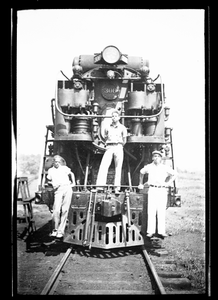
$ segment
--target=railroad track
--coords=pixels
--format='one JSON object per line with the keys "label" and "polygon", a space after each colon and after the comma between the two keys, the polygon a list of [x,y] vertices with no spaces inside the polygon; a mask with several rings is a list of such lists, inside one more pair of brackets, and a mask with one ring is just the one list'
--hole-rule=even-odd
{"label": "railroad track", "polygon": [[[191,285],[187,279],[182,277],[171,270],[169,272],[163,271],[163,268],[158,265],[157,260],[150,256],[144,247],[140,247],[108,250],[94,249],[89,250],[85,248],[77,247],[69,247],[41,293],[41,295],[69,295],[92,294],[148,294],[189,293]],[[181,279],[183,282],[181,285]]]}

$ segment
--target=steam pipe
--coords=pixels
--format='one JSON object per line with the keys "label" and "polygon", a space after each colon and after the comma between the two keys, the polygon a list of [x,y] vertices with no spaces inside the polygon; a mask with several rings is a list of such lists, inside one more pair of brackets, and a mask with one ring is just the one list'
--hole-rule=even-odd
{"label": "steam pipe", "polygon": [[75,151],[76,149],[75,153],[76,151],[76,156],[81,170],[83,174],[84,175],[85,175],[84,170],[83,170],[81,162],[79,157],[77,145],[75,145]]}

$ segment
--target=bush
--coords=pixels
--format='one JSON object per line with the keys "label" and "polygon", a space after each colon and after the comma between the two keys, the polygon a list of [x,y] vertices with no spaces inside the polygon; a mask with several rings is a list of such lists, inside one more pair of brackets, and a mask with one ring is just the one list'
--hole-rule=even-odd
{"label": "bush", "polygon": [[40,154],[35,155],[31,154],[32,155],[20,154],[17,160],[17,167],[19,171],[22,175],[38,175],[39,171],[41,156]]}

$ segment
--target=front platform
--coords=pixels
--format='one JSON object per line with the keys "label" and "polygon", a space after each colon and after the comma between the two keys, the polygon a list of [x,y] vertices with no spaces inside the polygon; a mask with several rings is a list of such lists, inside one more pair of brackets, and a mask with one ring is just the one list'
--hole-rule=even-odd
{"label": "front platform", "polygon": [[73,244],[106,249],[143,245],[144,241],[140,231],[145,229],[147,216],[147,199],[146,195],[133,192],[121,192],[119,196],[115,196],[115,194],[96,193],[81,191],[83,192],[75,192],[73,195],[68,215],[68,220],[64,237],[64,242]]}

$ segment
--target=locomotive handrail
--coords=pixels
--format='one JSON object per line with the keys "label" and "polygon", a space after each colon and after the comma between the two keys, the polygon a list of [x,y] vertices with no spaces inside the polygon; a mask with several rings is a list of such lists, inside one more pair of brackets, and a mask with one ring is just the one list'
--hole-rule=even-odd
{"label": "locomotive handrail", "polygon": [[[74,118],[72,117],[79,118],[84,118],[84,116],[87,118],[93,119],[94,118],[111,118],[111,116],[107,115],[99,115],[95,114],[93,115],[75,114],[69,114],[65,113],[60,109],[58,103],[57,90],[57,86],[56,84],[55,95],[55,105],[59,113],[68,118]],[[153,118],[159,116],[162,112],[164,108],[164,103],[163,86],[162,79],[160,75],[159,75],[161,83],[161,91],[162,105],[160,110],[157,114],[149,115],[143,115],[139,116],[133,115],[128,116],[126,115],[120,115],[120,118],[137,118],[141,119],[148,118]]]}
{"label": "locomotive handrail", "polygon": [[[60,114],[69,118],[74,118],[72,117],[79,118],[84,118],[84,117],[92,119],[97,118],[111,118],[111,116],[107,115],[94,115],[76,114],[69,114],[65,113],[62,111],[60,109],[57,102],[57,98],[55,98],[55,104],[57,109]],[[133,115],[123,116],[125,115],[120,115],[120,118],[137,118],[142,119],[147,118],[151,118],[159,116],[162,112],[164,107],[164,105],[162,105],[161,109],[157,114],[151,115],[143,115],[139,116]]]}
{"label": "locomotive handrail", "polygon": [[[92,187],[92,188],[95,187],[102,187],[106,188],[106,187],[110,188],[111,187],[115,187],[115,185],[107,184],[109,185],[101,185],[101,186],[93,184],[91,185],[87,185],[85,186],[84,184],[82,185],[81,183],[80,185],[76,185],[73,187]],[[119,187],[124,188],[129,188],[131,187],[128,185],[122,185]],[[138,184],[137,186],[132,186],[134,185],[130,186],[133,188],[138,188]]]}
{"label": "locomotive handrail", "polygon": [[[88,185],[87,183],[87,185],[81,184],[77,184],[73,187],[116,187],[116,186],[111,184],[101,185],[92,184]],[[130,188],[130,187],[129,185],[121,185],[121,189],[122,187],[125,188]],[[137,186],[139,185],[135,186],[132,185],[131,187],[136,188],[139,187]]]}

